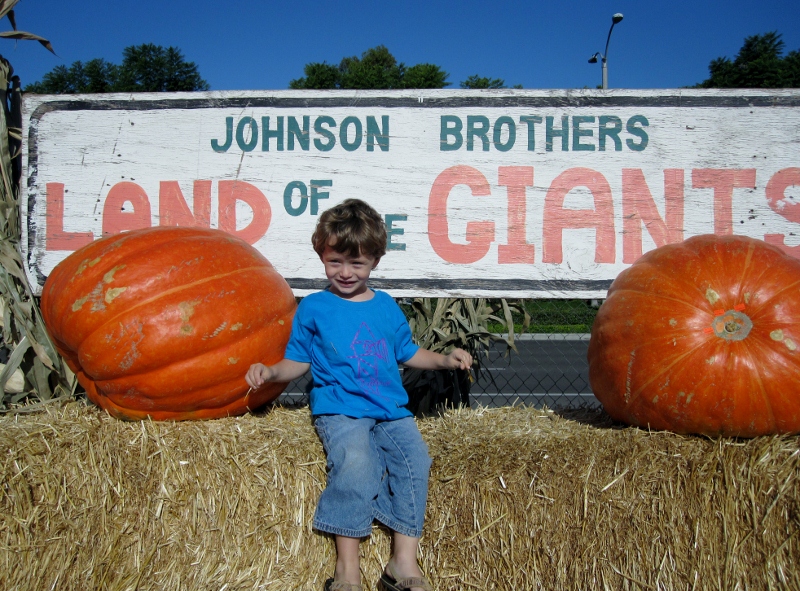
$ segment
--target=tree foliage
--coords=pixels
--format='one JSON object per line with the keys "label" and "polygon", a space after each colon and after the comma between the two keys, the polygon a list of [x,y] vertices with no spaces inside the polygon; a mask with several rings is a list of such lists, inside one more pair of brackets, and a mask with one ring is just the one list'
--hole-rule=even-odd
{"label": "tree foliage", "polygon": [[696,86],[702,88],[800,88],[800,50],[792,51],[783,57],[784,43],[781,39],[781,35],[774,31],[761,35],[753,35],[745,38],[744,43],[733,61],[725,57],[720,57],[712,61],[709,66],[710,77]]}
{"label": "tree foliage", "polygon": [[[470,76],[465,80],[460,83],[461,88],[468,89],[502,89],[507,88],[504,79],[483,77],[476,74]],[[523,88],[521,84],[513,85],[512,88],[517,89]]]}
{"label": "tree foliage", "polygon": [[209,90],[209,85],[199,74],[197,66],[194,62],[187,62],[179,49],[174,47],[166,48],[152,44],[144,44],[136,46],[129,46],[123,50],[123,60],[120,66],[98,58],[86,62],[76,61],[69,67],[61,65],[46,73],[41,81],[29,85],[25,88],[26,92],[45,94],[101,93],[108,92],[163,92]]}
{"label": "tree foliage", "polygon": [[461,88],[468,89],[499,89],[506,88],[504,79],[483,77],[476,74],[470,76],[465,80],[460,83]]}
{"label": "tree foliage", "polygon": [[447,80],[448,74],[436,65],[425,63],[407,67],[403,62],[398,62],[385,46],[379,45],[362,53],[360,58],[356,56],[343,58],[338,66],[322,62],[314,62],[306,64],[304,71],[305,76],[290,81],[289,88],[296,89],[394,89],[417,88],[443,88],[450,84]]}
{"label": "tree foliage", "polygon": [[428,63],[422,63],[410,67],[405,70],[404,83],[404,88],[416,88],[420,89],[431,88],[443,88],[451,84],[447,81],[448,74],[438,66]]}

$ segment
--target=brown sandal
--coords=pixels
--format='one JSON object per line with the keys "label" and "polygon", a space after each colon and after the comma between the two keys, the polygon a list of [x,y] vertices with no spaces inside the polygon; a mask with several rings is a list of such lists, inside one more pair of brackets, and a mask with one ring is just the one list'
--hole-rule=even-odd
{"label": "brown sandal", "polygon": [[423,589],[425,591],[433,591],[431,583],[426,577],[416,577],[398,578],[392,567],[388,563],[384,572],[381,576],[380,582],[385,591],[406,591],[415,587]]}
{"label": "brown sandal", "polygon": [[359,585],[348,583],[344,581],[335,581],[332,577],[326,580],[324,587],[324,591],[363,591],[363,587]]}

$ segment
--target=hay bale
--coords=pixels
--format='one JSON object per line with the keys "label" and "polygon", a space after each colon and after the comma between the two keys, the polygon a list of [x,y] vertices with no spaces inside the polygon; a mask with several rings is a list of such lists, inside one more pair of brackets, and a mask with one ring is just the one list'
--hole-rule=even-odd
{"label": "hay bale", "polygon": [[[421,546],[421,564],[439,590],[490,589],[669,589],[800,588],[797,565],[800,554],[800,438],[783,436],[741,440],[701,438],[615,427],[602,415],[569,416],[527,408],[459,410],[418,422],[434,459],[425,532]],[[276,407],[269,413],[203,422],[122,422],[78,401],[35,414],[8,416],[0,420],[3,495],[0,499],[0,589],[111,589],[318,590],[333,571],[335,555],[332,539],[311,531],[311,518],[325,478],[324,455],[307,411]],[[372,589],[390,550],[388,532],[376,526],[370,539],[362,544],[364,582]]]}

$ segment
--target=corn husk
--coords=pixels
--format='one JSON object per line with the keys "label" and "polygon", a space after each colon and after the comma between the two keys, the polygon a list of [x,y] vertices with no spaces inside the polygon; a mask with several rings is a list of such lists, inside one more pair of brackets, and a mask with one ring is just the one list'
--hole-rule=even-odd
{"label": "corn husk", "polygon": [[[21,369],[18,368],[12,372],[3,389],[7,393],[20,393],[24,391],[25,383],[24,375]],[[0,363],[0,374],[5,368],[7,364]]]}

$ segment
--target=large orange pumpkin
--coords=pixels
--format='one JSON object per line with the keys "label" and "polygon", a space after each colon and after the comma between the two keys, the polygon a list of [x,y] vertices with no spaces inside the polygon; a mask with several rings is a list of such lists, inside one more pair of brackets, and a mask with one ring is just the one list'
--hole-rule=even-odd
{"label": "large orange pumpkin", "polygon": [[800,432],[800,261],[765,242],[745,237],[704,235],[651,250],[615,279],[593,325],[588,354],[590,383],[595,395],[613,418],[634,425],[683,433],[749,437],[767,434]]}
{"label": "large orange pumpkin", "polygon": [[41,303],[44,320],[58,350],[76,375],[91,401],[118,417],[130,419],[203,419],[242,414],[277,397],[287,384],[269,384],[251,393],[243,377],[253,362],[275,363],[283,357],[296,305],[291,289],[265,258],[247,243],[220,230],[160,227],[134,231],[97,240],[67,257],[52,271],[44,286]]}

